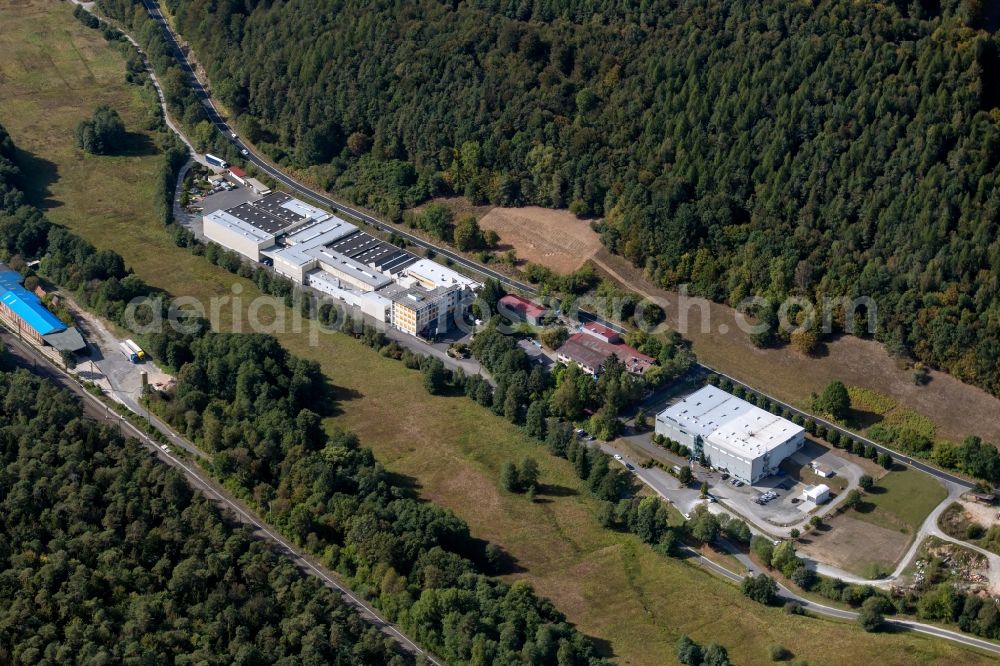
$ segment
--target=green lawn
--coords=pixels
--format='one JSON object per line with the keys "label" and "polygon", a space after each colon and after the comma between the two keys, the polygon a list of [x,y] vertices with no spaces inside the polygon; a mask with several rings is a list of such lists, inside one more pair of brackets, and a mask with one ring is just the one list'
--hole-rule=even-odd
{"label": "green lawn", "polygon": [[[600,529],[595,517],[596,504],[583,490],[568,463],[549,457],[516,429],[464,398],[428,396],[419,375],[341,335],[326,336],[313,346],[306,334],[289,331],[276,335],[291,352],[317,360],[338,389],[341,413],[327,425],[353,429],[391,471],[412,479],[416,493],[450,508],[470,524],[473,535],[499,543],[521,568],[513,577],[527,579],[621,664],[673,664],[674,641],[683,632],[702,642],[721,640],[739,665],[769,664],[768,645],[779,642],[810,663],[961,664],[987,663],[986,659],[950,644],[910,634],[869,636],[850,624],[792,616],[748,602],[736,589],[692,565],[662,558],[633,537]],[[148,212],[152,197],[150,178],[158,158],[84,158],[72,145],[72,128],[99,100],[119,108],[131,128],[142,110],[135,93],[123,84],[121,58],[71,17],[69,3],[0,0],[0,53],[12,53],[31,41],[34,54],[65,49],[62,59],[36,61],[29,77],[16,71],[17,64],[0,60],[0,119],[18,144],[48,164],[49,190],[34,197],[55,220],[70,227],[100,247],[114,248],[145,280],[174,294],[200,298],[231,295],[233,284],[243,287],[237,311],[245,321],[247,303],[259,294],[254,286],[176,247]],[[497,480],[501,464],[529,455],[539,460],[542,483],[550,487],[536,503],[499,491]],[[227,329],[233,319],[227,306],[220,325]],[[61,94],[65,99],[51,112],[44,111]],[[73,94],[51,90],[69,84]]]}
{"label": "green lawn", "polygon": [[906,467],[892,471],[876,482],[876,487],[865,495],[862,511],[852,512],[852,516],[887,528],[902,531],[912,536],[934,508],[947,497],[947,492],[943,486],[927,474]]}

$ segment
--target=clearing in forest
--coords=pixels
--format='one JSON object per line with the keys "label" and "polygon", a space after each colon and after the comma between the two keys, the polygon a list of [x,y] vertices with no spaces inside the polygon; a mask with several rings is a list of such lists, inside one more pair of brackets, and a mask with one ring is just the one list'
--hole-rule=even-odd
{"label": "clearing in forest", "polygon": [[501,250],[513,249],[519,258],[545,266],[560,274],[568,274],[578,269],[601,248],[599,235],[591,229],[589,222],[578,218],[569,211],[530,206],[521,208],[494,207],[478,221],[482,229],[495,231],[501,239]]}

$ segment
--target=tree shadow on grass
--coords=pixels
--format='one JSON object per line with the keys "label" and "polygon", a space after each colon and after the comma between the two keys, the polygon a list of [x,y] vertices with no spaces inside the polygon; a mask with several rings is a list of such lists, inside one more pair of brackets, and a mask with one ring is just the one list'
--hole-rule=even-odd
{"label": "tree shadow on grass", "polygon": [[872,412],[852,408],[849,413],[846,422],[850,424],[853,428],[858,430],[865,429],[880,422],[885,418],[882,415]]}
{"label": "tree shadow on grass", "polygon": [[547,497],[566,497],[579,495],[579,492],[575,489],[554,484],[541,484],[536,487],[537,495]]}
{"label": "tree shadow on grass", "polygon": [[17,184],[24,193],[28,202],[43,210],[51,209],[62,205],[62,202],[51,199],[51,194],[50,186],[59,180],[58,166],[53,162],[21,148],[15,148],[15,154],[14,158],[21,171],[21,175],[17,180]]}
{"label": "tree shadow on grass", "polygon": [[364,397],[364,394],[355,389],[336,385],[323,374],[323,386],[322,395],[313,403],[322,408],[321,416],[325,417],[342,415],[344,411],[342,407],[343,403],[358,400]]}
{"label": "tree shadow on grass", "polygon": [[115,153],[116,156],[132,157],[138,157],[155,155],[160,152],[157,146],[148,135],[136,132],[127,132],[122,144],[122,149]]}

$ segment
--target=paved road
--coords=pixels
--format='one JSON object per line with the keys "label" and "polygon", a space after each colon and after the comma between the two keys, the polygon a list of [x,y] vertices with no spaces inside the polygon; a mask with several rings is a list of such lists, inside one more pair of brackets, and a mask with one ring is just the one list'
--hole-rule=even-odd
{"label": "paved road", "polygon": [[[231,138],[234,132],[219,113],[210,96],[196,75],[187,56],[180,47],[175,35],[161,13],[155,0],[143,0],[144,5],[153,19],[157,21],[178,62],[188,75],[193,90],[203,103],[210,122],[240,151],[246,151],[244,158],[251,162],[261,170],[291,189],[326,206],[334,211],[340,211],[387,233],[393,233],[420,248],[430,249],[472,272],[485,277],[493,278],[508,286],[536,296],[539,290],[529,284],[518,281],[443,247],[436,245],[405,231],[401,226],[383,222],[367,213],[314,190],[292,178],[275,167],[238,138]],[[766,396],[797,414],[812,419],[830,428],[874,446],[879,451],[888,452],[897,460],[938,478],[971,488],[975,485],[965,478],[939,469],[888,448],[828,421]],[[583,322],[595,321],[620,332],[625,332],[625,327],[582,309],[577,316]],[[710,366],[699,364],[700,369],[723,376],[757,393],[761,392]]]}
{"label": "paved road", "polygon": [[318,577],[326,586],[339,592],[346,603],[354,608],[364,620],[375,626],[395,641],[405,650],[438,666],[443,666],[442,662],[421,648],[381,615],[371,606],[338,581],[333,573],[315,562],[312,557],[287,542],[220,485],[188,463],[162,448],[145,433],[107,407],[103,402],[86,391],[78,382],[52,363],[29,344],[19,339],[5,328],[0,328],[0,336],[8,351],[19,364],[65,388],[80,398],[86,414],[97,420],[115,419],[123,433],[135,438],[164,462],[181,471],[192,486],[226,511],[231,513],[240,521],[252,527],[256,535],[273,543],[278,551],[289,559],[305,574]]}
{"label": "paved road", "polygon": [[[610,455],[622,455],[621,462],[631,464],[636,477],[661,497],[674,504],[684,513],[703,500],[698,499],[698,491],[688,488],[681,488],[679,482],[666,472],[657,468],[645,469],[638,466],[635,461],[605,442],[596,442],[597,446]],[[899,628],[926,634],[984,650],[1000,655],[1000,645],[962,633],[914,621],[891,619],[889,624]],[[787,601],[794,601],[810,612],[842,620],[855,621],[859,613],[818,603],[800,595],[779,583],[780,597]],[[686,546],[681,549],[688,559],[735,583],[741,583],[745,576],[732,571]],[[756,571],[760,568],[738,547],[724,539],[720,539],[719,545],[736,559],[747,571]],[[721,510],[718,504],[708,504],[713,513]],[[872,584],[877,582],[864,580],[858,583]]]}

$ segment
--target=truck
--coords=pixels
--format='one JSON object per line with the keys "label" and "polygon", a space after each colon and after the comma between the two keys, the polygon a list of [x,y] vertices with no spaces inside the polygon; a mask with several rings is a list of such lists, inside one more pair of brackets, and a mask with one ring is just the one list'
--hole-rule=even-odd
{"label": "truck", "polygon": [[131,339],[127,339],[124,343],[137,358],[137,362],[145,359],[145,354],[143,350]]}
{"label": "truck", "polygon": [[138,363],[139,359],[137,355],[125,342],[120,342],[119,347],[124,356],[129,359],[130,362],[134,363]]}
{"label": "truck", "polygon": [[227,162],[221,158],[211,154],[206,153],[205,158],[208,163],[221,168],[226,168],[229,166]]}

